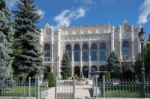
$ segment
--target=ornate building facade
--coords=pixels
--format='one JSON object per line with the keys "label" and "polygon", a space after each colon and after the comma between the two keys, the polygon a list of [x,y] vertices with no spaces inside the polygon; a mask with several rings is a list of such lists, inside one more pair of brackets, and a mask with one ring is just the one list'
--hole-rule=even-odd
{"label": "ornate building facade", "polygon": [[114,51],[118,57],[120,61],[121,65],[123,71],[132,71],[131,65],[135,60],[136,55],[140,52],[140,42],[138,36],[138,32],[140,31],[140,27],[138,26],[129,25],[127,21],[124,21],[119,27],[115,27],[111,25],[105,25],[85,26],[66,27],[62,27],[58,29],[53,29],[48,25],[47,24],[43,30],[42,28],[41,37],[41,41],[43,53],[43,65],[49,68],[49,71],[54,72],[54,74],[60,74],[61,70],[60,71],[62,57],[64,52],[66,51],[69,57],[71,63],[72,69],[72,74],[78,76],[82,74],[84,77],[88,78],[89,76],[89,72],[94,71],[99,71],[101,66],[107,64],[107,59],[112,51]]}

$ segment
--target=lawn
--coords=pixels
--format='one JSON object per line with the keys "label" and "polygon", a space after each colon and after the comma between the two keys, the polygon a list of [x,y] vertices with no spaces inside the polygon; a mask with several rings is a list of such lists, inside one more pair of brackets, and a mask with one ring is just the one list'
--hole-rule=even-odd
{"label": "lawn", "polygon": [[[29,92],[29,87],[30,86],[16,86],[14,87],[13,87],[5,89],[4,93],[0,95],[7,96],[28,96]],[[30,92],[31,96],[36,96],[37,94],[38,88],[34,86],[32,86],[30,87],[31,89],[30,90],[31,94]],[[40,87],[40,91],[43,91],[49,89],[48,87]]]}
{"label": "lawn", "polygon": [[[140,97],[140,90],[139,86],[115,86],[111,87],[106,87],[105,90],[105,95],[109,97]],[[146,94],[146,97],[150,97],[150,90],[145,90]]]}

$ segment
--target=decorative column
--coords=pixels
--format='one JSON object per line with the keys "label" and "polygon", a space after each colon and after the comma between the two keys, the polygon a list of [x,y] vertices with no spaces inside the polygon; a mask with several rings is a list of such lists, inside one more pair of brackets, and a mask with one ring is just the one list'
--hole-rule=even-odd
{"label": "decorative column", "polygon": [[114,33],[115,27],[113,25],[111,35],[111,50],[113,53],[114,49]]}
{"label": "decorative column", "polygon": [[61,78],[60,71],[61,73],[61,68],[60,70],[61,66],[61,56],[60,58],[61,54],[60,56],[61,52],[60,53],[61,49],[61,44],[60,46],[61,42],[61,35],[60,37],[61,33],[61,29],[59,29],[58,32],[58,48],[57,61],[58,62],[57,65],[58,63],[57,67],[56,72],[57,70],[57,77],[60,78]]}
{"label": "decorative column", "polygon": [[82,43],[80,43],[80,75],[83,76],[82,67],[83,67],[82,64],[83,66],[82,61]]}
{"label": "decorative column", "polygon": [[[141,42],[139,38],[138,41],[138,53],[141,53]],[[140,31],[141,28],[141,24],[139,27],[139,33],[141,30]]]}
{"label": "decorative column", "polygon": [[72,77],[75,76],[74,73],[74,44],[72,44]]}
{"label": "decorative column", "polygon": [[120,61],[122,61],[122,28],[123,27],[119,26],[120,27],[119,36],[119,51]]}
{"label": "decorative column", "polygon": [[90,76],[91,70],[91,64],[92,66],[91,59],[91,42],[89,42],[89,54],[88,52],[89,56],[89,73],[88,77],[91,78],[91,74]]}
{"label": "decorative column", "polygon": [[97,60],[98,66],[100,66],[100,62],[99,55],[99,51],[100,43],[97,42],[96,45],[97,43]]}
{"label": "decorative column", "polygon": [[131,30],[131,47],[132,45],[131,50],[131,56],[132,54],[131,59],[132,57],[131,61],[134,61],[134,43],[133,45],[134,39],[134,27],[132,25]]}
{"label": "decorative column", "polygon": [[54,50],[53,46],[54,48],[54,32],[52,28],[51,39],[51,65],[53,69],[52,68],[52,73],[54,69],[54,57],[53,52],[54,54],[53,48]]}

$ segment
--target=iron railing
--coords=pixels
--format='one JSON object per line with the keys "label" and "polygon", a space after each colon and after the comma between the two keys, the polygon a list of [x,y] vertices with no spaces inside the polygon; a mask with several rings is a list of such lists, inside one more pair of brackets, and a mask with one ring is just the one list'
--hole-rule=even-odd
{"label": "iron railing", "polygon": [[56,94],[56,99],[75,99],[75,81],[73,80],[57,80],[56,83],[56,91],[55,96]]}
{"label": "iron railing", "polygon": [[[138,81],[124,81],[116,80],[118,81],[111,80],[107,81],[109,80],[105,81],[104,81],[100,83],[99,82],[98,88],[99,96],[110,97],[141,97],[141,89],[140,84],[142,84]],[[150,81],[145,81],[145,97],[149,97],[150,99]]]}
{"label": "iron railing", "polygon": [[37,83],[40,81],[33,81],[30,79],[27,81],[22,82],[24,81],[15,81],[13,80],[9,81],[9,80],[4,82],[4,84],[1,84],[0,82],[0,90],[1,88],[0,96],[16,96],[31,97],[36,97],[41,96],[42,91],[47,90],[48,88],[48,82],[43,82],[40,84]]}

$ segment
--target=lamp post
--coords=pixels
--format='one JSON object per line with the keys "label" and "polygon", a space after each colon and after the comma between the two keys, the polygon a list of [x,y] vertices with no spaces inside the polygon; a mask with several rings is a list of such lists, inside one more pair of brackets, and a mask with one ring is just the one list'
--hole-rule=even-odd
{"label": "lamp post", "polygon": [[144,60],[144,35],[145,33],[143,28],[141,28],[141,30],[138,34],[141,44],[141,60],[140,58],[141,64],[141,80],[140,78],[141,82],[140,80],[141,84],[140,82],[141,93],[141,97],[145,97],[145,73]]}
{"label": "lamp post", "polygon": [[[3,39],[4,39],[2,35],[0,36],[0,64],[2,64],[1,51],[2,51]],[[1,65],[0,66],[1,66]]]}
{"label": "lamp post", "polygon": [[[2,35],[0,35],[0,67],[2,64],[2,51],[3,39],[4,39]],[[2,84],[1,88],[0,89],[0,95],[3,91],[4,85],[3,87],[4,83],[3,82],[3,78],[0,82],[0,84]]]}

